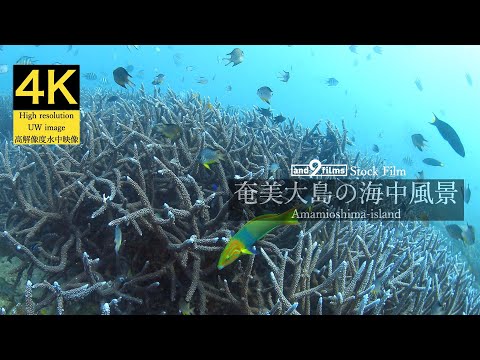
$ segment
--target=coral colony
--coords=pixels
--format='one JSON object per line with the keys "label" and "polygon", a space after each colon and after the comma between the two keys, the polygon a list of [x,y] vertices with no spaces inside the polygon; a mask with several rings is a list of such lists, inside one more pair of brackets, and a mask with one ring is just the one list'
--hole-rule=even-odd
{"label": "coral colony", "polygon": [[[274,178],[289,177],[290,164],[304,164],[315,158],[326,164],[346,164],[362,168],[383,167],[380,159],[349,152],[346,146],[351,143],[344,126],[341,131],[327,120],[309,129],[290,119],[275,127],[255,111],[246,112],[214,106],[194,93],[180,95],[172,93],[147,95],[142,88],[137,94],[122,95],[115,103],[104,100],[113,94],[103,90],[82,91],[81,146],[17,146],[5,141],[0,156],[0,206],[4,228],[0,238],[3,247],[8,246],[10,256],[18,259],[16,286],[22,293],[9,308],[1,308],[1,314],[85,313],[96,314],[177,314],[183,302],[181,313],[212,314],[479,314],[480,294],[473,285],[474,278],[458,255],[453,254],[446,239],[438,231],[419,222],[384,221],[380,222],[318,220],[301,222],[299,226],[280,227],[256,243],[257,254],[244,256],[222,270],[217,270],[218,259],[228,240],[245,223],[229,220],[230,179]],[[158,124],[176,124],[183,130],[175,142],[154,130]],[[205,147],[219,152],[224,157],[206,168],[198,159]]]}

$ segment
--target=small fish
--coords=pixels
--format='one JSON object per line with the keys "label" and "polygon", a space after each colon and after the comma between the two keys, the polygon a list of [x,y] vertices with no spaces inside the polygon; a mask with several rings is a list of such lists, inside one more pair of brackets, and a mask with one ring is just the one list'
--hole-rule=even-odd
{"label": "small fish", "polygon": [[196,68],[192,66],[187,66],[186,69],[186,71],[190,72],[194,70]]}
{"label": "small fish", "polygon": [[418,77],[414,82],[419,91],[423,91],[423,86],[421,81]]}
{"label": "small fish", "polygon": [[153,85],[158,85],[162,84],[165,78],[165,75],[163,74],[158,74],[154,79],[152,82]]}
{"label": "small fish", "polygon": [[72,50],[73,46],[74,45],[67,45],[67,52],[70,52]]}
{"label": "small fish", "polygon": [[135,85],[130,79],[129,81],[129,77],[133,77],[127,72],[125,68],[121,67],[117,67],[113,72],[114,81],[119,85],[125,88],[126,88],[125,84],[129,84],[131,86],[135,86]]}
{"label": "small fish", "polygon": [[8,71],[8,66],[7,64],[3,64],[1,65],[0,66],[0,74],[6,74]]}
{"label": "small fish", "polygon": [[355,142],[356,141],[355,136],[352,136],[351,139],[352,142]]}
{"label": "small fish", "polygon": [[120,98],[118,96],[114,95],[110,97],[107,99],[107,102],[115,102],[119,100]]}
{"label": "small fish", "polygon": [[258,113],[265,117],[269,118],[273,116],[271,109],[267,108],[263,108],[257,107],[256,109]]}
{"label": "small fish", "polygon": [[437,118],[435,114],[433,114],[434,116],[433,122],[430,124],[436,126],[441,135],[460,156],[465,157],[465,151],[462,143],[458,135],[454,129],[450,125],[443,121]]}
{"label": "small fish", "polygon": [[125,69],[130,73],[133,72],[134,68],[134,66],[130,64],[128,65],[127,65]]}
{"label": "small fish", "polygon": [[417,179],[418,180],[424,180],[424,172],[423,170],[418,172],[417,173],[416,177]]}
{"label": "small fish", "polygon": [[373,49],[374,52],[378,54],[382,54],[383,50],[382,47],[378,46],[374,46]]}
{"label": "small fish", "polygon": [[376,153],[380,152],[379,151],[379,149],[378,145],[374,144],[372,147],[372,151]]}
{"label": "small fish", "polygon": [[466,204],[468,204],[470,200],[471,196],[471,191],[468,183],[467,188],[466,190],[465,188],[464,195],[464,200]]}
{"label": "small fish", "polygon": [[468,73],[465,74],[465,75],[468,85],[471,86],[473,85],[473,82],[470,74]]}
{"label": "small fish", "polygon": [[199,77],[201,78],[197,79],[197,83],[204,85],[208,83],[208,79],[204,77]]}
{"label": "small fish", "polygon": [[139,50],[140,46],[138,45],[127,45],[128,50],[131,51],[135,49],[135,50]]}
{"label": "small fish", "polygon": [[268,104],[270,104],[270,101],[273,95],[273,91],[268,87],[267,86],[263,86],[257,90],[257,94],[260,98],[260,99]]}
{"label": "small fish", "polygon": [[144,70],[139,70],[136,75],[137,78],[143,79],[144,77]]}
{"label": "small fish", "polygon": [[435,159],[431,158],[425,158],[422,162],[428,165],[434,166],[438,166],[443,167],[444,165],[443,163]]}
{"label": "small fish", "polygon": [[179,125],[175,124],[171,124],[169,123],[167,124],[160,124],[156,126],[161,134],[166,137],[170,139],[174,142],[180,138],[182,134],[182,129]]}
{"label": "small fish", "polygon": [[351,45],[350,47],[349,45],[349,50],[353,53],[358,54],[357,50],[358,46],[356,45]]}
{"label": "small fish", "polygon": [[382,279],[383,278],[379,277],[375,279],[373,283],[374,287],[374,288],[371,292],[372,295],[376,297],[381,296],[382,292]]}
{"label": "small fish", "polygon": [[219,185],[214,183],[214,184],[211,185],[211,187],[213,191],[217,191],[219,187]]}
{"label": "small fish", "polygon": [[118,256],[119,251],[122,244],[122,233],[121,229],[119,225],[116,225],[115,228],[115,234],[114,238],[115,250],[116,255]]}
{"label": "small fish", "polygon": [[473,226],[467,223],[467,227],[462,231],[462,239],[465,245],[473,245],[475,242],[475,231]]}
{"label": "small fish", "polygon": [[407,156],[402,159],[402,160],[404,164],[408,166],[412,166],[413,164],[413,160],[408,156]]}
{"label": "small fish", "polygon": [[230,85],[226,85],[228,86],[224,89],[228,92],[231,92],[232,90],[232,86]]}
{"label": "small fish", "polygon": [[234,235],[230,239],[220,256],[217,267],[220,270],[232,263],[242,255],[247,254],[251,255],[256,253],[256,250],[253,245],[257,241],[262,239],[263,237],[276,228],[281,225],[299,225],[298,219],[294,217],[296,207],[281,214],[270,214],[258,216],[248,222]]}
{"label": "small fish", "polygon": [[454,238],[455,239],[464,241],[463,240],[462,234],[462,230],[459,225],[454,224],[449,224],[451,225],[446,225],[445,228],[450,237]]}
{"label": "small fish", "polygon": [[212,149],[210,148],[204,148],[200,153],[200,163],[204,165],[204,167],[210,170],[210,165],[214,163],[218,163],[221,160],[225,160],[225,156],[221,151]]}
{"label": "small fish", "polygon": [[83,77],[87,79],[88,80],[96,80],[97,78],[97,77],[96,73],[92,72],[87,73],[83,74]]}
{"label": "small fish", "polygon": [[279,73],[278,78],[281,80],[279,81],[285,82],[285,83],[289,81],[290,77],[290,72],[284,71],[283,69],[283,74],[281,73]]}
{"label": "small fish", "polygon": [[421,151],[423,151],[423,147],[426,146],[425,142],[429,142],[420,134],[413,134],[411,137],[413,145],[419,149]]}
{"label": "small fish", "polygon": [[329,78],[324,82],[329,86],[334,86],[338,85],[339,81],[337,79],[333,78]]}
{"label": "small fish", "polygon": [[384,132],[382,131],[378,133],[377,137],[380,139],[382,139],[384,135]]}
{"label": "small fish", "polygon": [[190,306],[190,303],[186,302],[184,298],[181,298],[179,304],[179,313],[183,315],[195,315],[194,310],[195,309]]}
{"label": "small fish", "polygon": [[77,56],[79,52],[79,51],[78,47],[73,54],[73,56]]}
{"label": "small fish", "polygon": [[280,114],[280,115],[277,116],[273,118],[272,122],[277,125],[278,125],[286,120],[286,116],[285,118],[284,116]]}
{"label": "small fish", "polygon": [[225,64],[225,66],[230,65],[228,64],[233,63],[233,67],[243,62],[244,60],[244,53],[240,48],[236,48],[226,55],[230,56],[230,58],[225,58],[222,60],[226,60],[229,62]]}
{"label": "small fish", "polygon": [[37,61],[32,59],[34,59],[34,57],[27,56],[23,56],[19,58],[16,63],[18,65],[32,65]]}

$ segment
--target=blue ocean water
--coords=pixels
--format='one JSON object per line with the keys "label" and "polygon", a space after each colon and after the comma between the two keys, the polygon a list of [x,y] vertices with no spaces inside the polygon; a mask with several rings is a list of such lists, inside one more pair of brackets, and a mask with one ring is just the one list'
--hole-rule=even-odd
{"label": "blue ocean water", "polygon": [[[229,105],[251,110],[255,106],[268,107],[256,94],[258,87],[267,86],[273,90],[271,105],[274,115],[280,114],[297,120],[307,126],[312,126],[319,120],[330,120],[338,126],[345,120],[347,128],[357,141],[351,150],[373,155],[372,144],[378,145],[381,157],[387,162],[406,169],[408,178],[414,178],[417,171],[424,170],[426,178],[464,178],[473,192],[470,204],[465,204],[465,221],[480,229],[478,194],[480,179],[477,154],[479,150],[477,118],[480,114],[480,72],[478,66],[480,46],[381,46],[382,54],[375,52],[372,45],[359,45],[354,54],[347,45],[331,46],[257,46],[239,45],[208,46],[140,45],[138,49],[118,45],[110,46],[63,46],[5,45],[0,53],[0,65],[8,65],[8,72],[0,75],[0,94],[12,94],[12,67],[22,55],[33,57],[37,64],[80,64],[82,74],[93,72],[99,77],[93,81],[82,78],[81,87],[106,87],[119,92],[136,91],[142,82],[150,93],[153,89],[152,80],[160,73],[165,74],[165,81],[160,85],[161,93],[170,88],[176,92],[193,91],[221,102],[224,107]],[[460,157],[429,123],[433,117],[432,112],[448,123],[458,132],[466,151],[465,158]],[[112,72],[116,67],[133,65],[131,73],[136,87],[127,91],[113,82]],[[237,66],[227,65],[222,59],[236,47],[242,48],[246,59]],[[428,148],[423,153],[414,148],[410,136],[420,132],[428,141]],[[443,162],[445,167],[432,167],[421,163],[425,157],[433,157]],[[283,71],[289,71],[291,76],[288,82],[281,82],[278,76]],[[403,165],[402,159],[408,156],[414,161],[411,167]],[[328,86],[325,82],[330,77],[338,80],[337,86]],[[414,82],[420,78],[423,90],[419,90]],[[209,80],[206,84],[197,83],[201,76]],[[101,84],[99,79],[105,75],[109,84]],[[466,79],[467,72],[471,76],[472,86]]]}

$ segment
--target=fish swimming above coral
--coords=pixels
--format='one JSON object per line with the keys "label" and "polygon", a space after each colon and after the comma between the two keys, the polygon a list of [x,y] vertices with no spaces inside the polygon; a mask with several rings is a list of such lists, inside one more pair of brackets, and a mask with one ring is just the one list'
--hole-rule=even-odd
{"label": "fish swimming above coral", "polygon": [[110,102],[115,102],[119,100],[120,98],[118,96],[114,95],[112,96],[111,96],[105,101]]}
{"label": "fish swimming above coral", "polygon": [[284,71],[283,69],[283,75],[281,72],[278,76],[278,78],[281,80],[279,81],[285,82],[285,83],[289,81],[290,77],[290,72]]}
{"label": "fish swimming above coral", "polygon": [[411,137],[413,145],[419,149],[421,151],[423,151],[423,147],[424,147],[427,145],[424,143],[428,141],[420,134],[413,134]]}
{"label": "fish swimming above coral", "polygon": [[462,230],[462,238],[465,245],[473,245],[475,242],[475,231],[473,226],[467,223],[467,224],[466,228]]}
{"label": "fish swimming above coral", "polygon": [[464,147],[458,135],[454,129],[447,123],[437,118],[434,113],[434,118],[432,123],[429,124],[435,126],[441,135],[460,156],[465,157],[465,152]]}
{"label": "fish swimming above coral", "polygon": [[436,166],[443,167],[444,165],[443,163],[435,159],[431,158],[426,158],[423,160],[423,164],[424,163],[431,166]]}
{"label": "fish swimming above coral", "polygon": [[349,48],[350,51],[355,54],[358,54],[357,50],[358,46],[356,45],[350,45]]}
{"label": "fish swimming above coral", "polygon": [[269,104],[273,95],[273,91],[267,86],[263,86],[257,90],[257,95],[259,96],[261,100]]}
{"label": "fish swimming above coral", "polygon": [[200,163],[204,165],[204,167],[210,170],[210,165],[214,163],[218,163],[221,160],[225,160],[225,156],[220,150],[216,150],[208,148],[204,148],[200,153]]}
{"label": "fish swimming above coral", "polygon": [[158,74],[154,79],[152,82],[153,85],[158,85],[162,84],[165,78],[165,75],[163,74]]}
{"label": "fish swimming above coral", "polygon": [[35,57],[27,56],[23,56],[19,58],[16,63],[18,65],[32,65],[37,62],[37,60],[33,60],[34,58]]}
{"label": "fish swimming above coral", "polygon": [[280,114],[280,115],[274,117],[272,121],[274,124],[278,125],[282,123],[286,120],[286,117]]}
{"label": "fish swimming above coral", "polygon": [[414,83],[419,91],[423,91],[423,86],[421,81],[418,77],[414,82]]}
{"label": "fish swimming above coral", "polygon": [[233,67],[243,62],[244,60],[244,52],[239,48],[235,48],[233,51],[225,55],[231,56],[229,58],[225,58],[222,60],[226,60],[229,62],[225,64],[225,66],[230,65],[228,64],[233,63]]}
{"label": "fish swimming above coral", "polygon": [[325,85],[326,84],[331,87],[332,86],[337,86],[339,83],[340,82],[336,79],[332,77],[333,78],[329,78],[325,81]]}
{"label": "fish swimming above coral", "polygon": [[470,200],[471,196],[471,191],[468,183],[467,187],[464,192],[464,200],[466,204],[468,204]]}
{"label": "fish swimming above coral", "polygon": [[93,72],[91,72],[83,74],[83,77],[88,80],[96,80],[97,78],[97,74]]}
{"label": "fish swimming above coral", "polygon": [[273,116],[273,111],[272,113],[271,109],[267,108],[256,107],[257,112],[261,115],[266,117],[269,118]]}
{"label": "fish swimming above coral", "polygon": [[113,72],[114,81],[119,85],[123,87],[124,88],[126,88],[126,84],[135,86],[135,84],[128,78],[132,78],[132,76],[128,73],[126,69],[122,67],[117,67]]}
{"label": "fish swimming above coral", "polygon": [[472,86],[473,84],[473,82],[470,74],[468,73],[465,74],[466,80],[469,86]]}
{"label": "fish swimming above coral", "polygon": [[115,227],[114,244],[115,254],[118,256],[119,251],[122,244],[122,233],[121,229],[119,225],[116,225]]}
{"label": "fish swimming above coral", "polygon": [[181,127],[179,125],[175,124],[167,123],[169,124],[159,124],[155,126],[155,130],[157,130],[164,136],[170,139],[174,142],[180,138],[183,132]]}
{"label": "fish swimming above coral", "polygon": [[254,246],[255,243],[280,225],[298,225],[299,223],[298,219],[293,216],[297,208],[294,208],[280,214],[270,214],[258,216],[248,222],[235,234],[230,239],[220,256],[217,267],[220,270],[232,263],[242,255],[248,254],[251,255],[256,253],[256,250]]}
{"label": "fish swimming above coral", "polygon": [[402,161],[405,165],[410,166],[414,165],[413,164],[413,160],[408,156],[407,156],[403,158]]}
{"label": "fish swimming above coral", "polygon": [[376,153],[379,153],[380,149],[379,151],[379,146],[375,144],[372,146],[372,151]]}

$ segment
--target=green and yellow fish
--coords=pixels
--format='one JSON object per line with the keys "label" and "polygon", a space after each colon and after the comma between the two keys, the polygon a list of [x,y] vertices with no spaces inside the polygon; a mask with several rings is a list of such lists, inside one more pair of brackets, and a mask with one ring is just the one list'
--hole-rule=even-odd
{"label": "green and yellow fish", "polygon": [[281,214],[268,214],[259,216],[247,222],[230,240],[221,254],[217,267],[220,270],[233,262],[242,255],[247,254],[251,255],[257,253],[253,245],[257,241],[261,239],[270,232],[281,225],[299,225],[298,219],[293,216],[297,208],[293,208]]}
{"label": "green and yellow fish", "polygon": [[210,166],[211,164],[219,162],[221,160],[225,160],[225,156],[224,155],[221,151],[208,148],[205,148],[201,151],[200,156],[200,163],[202,163],[205,167],[206,168],[210,170]]}
{"label": "green and yellow fish", "polygon": [[182,134],[182,129],[179,125],[175,124],[168,123],[166,124],[160,124],[156,125],[156,130],[157,130],[164,136],[170,139],[174,142],[180,138]]}

